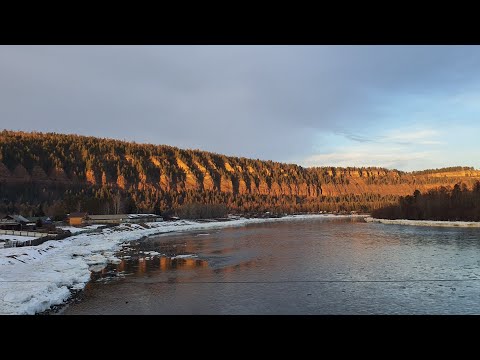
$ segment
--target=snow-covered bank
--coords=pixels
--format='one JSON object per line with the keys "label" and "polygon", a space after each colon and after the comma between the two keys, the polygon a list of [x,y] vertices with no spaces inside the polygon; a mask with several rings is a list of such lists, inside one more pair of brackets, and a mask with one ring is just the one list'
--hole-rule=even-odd
{"label": "snow-covered bank", "polygon": [[480,222],[451,221],[443,221],[421,220],[417,220],[397,219],[393,220],[387,219],[379,219],[370,217],[366,217],[365,220],[367,222],[373,222],[385,224],[409,225],[418,226],[443,227],[480,227]]}
{"label": "snow-covered bank", "polygon": [[105,225],[101,225],[95,224],[96,225],[91,225],[80,228],[75,227],[71,226],[66,226],[58,227],[63,230],[67,230],[74,234],[82,233],[90,231],[103,227],[105,227]]}
{"label": "snow-covered bank", "polygon": [[146,227],[136,224],[124,224],[114,227],[100,229],[95,233],[78,233],[63,240],[53,241],[48,241],[38,246],[17,248],[0,249],[0,314],[34,314],[48,309],[53,305],[61,304],[70,297],[72,290],[78,290],[83,288],[90,278],[90,269],[99,271],[110,262],[114,263],[119,261],[114,255],[123,243],[159,234],[173,232],[214,229],[269,222],[320,219],[331,219],[357,217],[362,215],[322,215],[297,215],[280,218],[254,219],[237,219],[229,221],[200,223],[192,221],[162,222],[147,223]]}

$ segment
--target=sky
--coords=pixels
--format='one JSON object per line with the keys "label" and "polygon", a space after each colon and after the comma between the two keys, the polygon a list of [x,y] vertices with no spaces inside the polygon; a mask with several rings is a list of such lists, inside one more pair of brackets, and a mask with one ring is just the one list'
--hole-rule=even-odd
{"label": "sky", "polygon": [[480,46],[176,46],[0,46],[0,129],[81,134],[210,151],[223,154],[292,163],[304,166],[377,166],[407,171],[454,166],[480,167],[480,59]]}

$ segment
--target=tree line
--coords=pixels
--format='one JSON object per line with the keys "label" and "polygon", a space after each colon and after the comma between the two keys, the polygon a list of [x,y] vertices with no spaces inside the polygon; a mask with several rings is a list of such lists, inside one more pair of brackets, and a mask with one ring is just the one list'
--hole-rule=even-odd
{"label": "tree line", "polygon": [[423,194],[418,189],[411,195],[404,197],[400,197],[398,203],[381,208],[373,211],[372,216],[376,218],[395,219],[429,220],[450,221],[480,221],[480,183],[478,180],[470,191],[464,183],[455,184],[452,189],[442,186],[437,189],[433,189]]}
{"label": "tree line", "polygon": [[[19,213],[27,215],[47,215],[59,218],[72,211],[87,211],[93,214],[112,214],[126,212],[181,213],[189,204],[222,205],[229,212],[239,213],[270,212],[275,213],[371,211],[398,202],[399,196],[380,189],[385,185],[406,185],[445,184],[446,179],[421,175],[415,177],[412,173],[373,167],[323,167],[305,168],[299,165],[228,156],[192,149],[185,150],[165,145],[140,144],[112,139],[50,133],[7,131],[0,131],[0,213]],[[355,182],[360,182],[364,187],[354,188]],[[321,191],[329,188],[328,196]]]}

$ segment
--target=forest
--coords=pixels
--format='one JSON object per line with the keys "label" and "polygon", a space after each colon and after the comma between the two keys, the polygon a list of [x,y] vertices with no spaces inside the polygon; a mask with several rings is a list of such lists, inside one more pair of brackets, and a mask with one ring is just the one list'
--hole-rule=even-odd
{"label": "forest", "polygon": [[465,184],[455,184],[452,189],[442,186],[437,189],[433,189],[423,194],[418,189],[411,195],[404,197],[400,197],[397,204],[387,206],[373,211],[372,216],[376,218],[395,219],[428,220],[453,221],[480,221],[480,181],[477,181],[470,191]]}
{"label": "forest", "polygon": [[45,214],[60,219],[72,211],[87,211],[92,214],[107,214],[144,212],[190,214],[199,210],[193,204],[211,205],[203,216],[208,213],[227,212],[241,214],[268,212],[276,214],[326,211],[331,212],[366,212],[396,204],[400,197],[410,194],[416,189],[425,192],[439,186],[450,186],[463,181],[469,189],[480,179],[480,171],[467,167],[430,170],[419,174],[373,167],[315,167],[311,168],[265,160],[234,157],[198,150],[178,148],[166,145],[142,144],[118,140],[66,134],[10,131],[3,129],[0,133],[0,214],[18,213],[30,216]]}

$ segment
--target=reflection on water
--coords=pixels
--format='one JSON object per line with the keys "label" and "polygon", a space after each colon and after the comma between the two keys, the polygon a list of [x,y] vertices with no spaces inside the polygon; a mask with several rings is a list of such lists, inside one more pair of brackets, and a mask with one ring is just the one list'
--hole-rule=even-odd
{"label": "reflection on water", "polygon": [[124,259],[118,264],[109,264],[106,268],[99,272],[92,273],[92,280],[100,281],[105,278],[109,278],[113,276],[123,276],[126,274],[147,275],[150,277],[153,276],[159,272],[164,272],[172,270],[191,270],[197,268],[204,268],[208,267],[207,261],[194,258],[178,258],[174,259],[165,257],[137,257],[139,258],[126,260]]}
{"label": "reflection on water", "polygon": [[118,254],[122,261],[92,275],[92,280],[86,288],[84,300],[65,309],[64,314],[469,314],[480,314],[480,228],[434,228],[366,223],[355,220],[334,219],[259,224],[238,228],[227,228],[206,233],[195,232],[160,236],[131,244]]}

